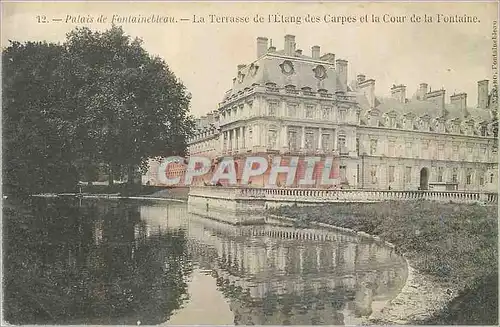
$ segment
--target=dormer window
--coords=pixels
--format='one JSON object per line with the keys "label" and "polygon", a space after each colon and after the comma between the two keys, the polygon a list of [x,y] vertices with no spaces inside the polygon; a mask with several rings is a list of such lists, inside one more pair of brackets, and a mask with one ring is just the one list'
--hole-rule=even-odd
{"label": "dormer window", "polygon": [[410,118],[406,118],[404,121],[405,124],[405,128],[408,129],[413,129],[413,120]]}
{"label": "dormer window", "polygon": [[388,119],[388,127],[393,128],[396,126],[396,117],[394,116],[389,116]]}
{"label": "dormer window", "polygon": [[299,92],[296,89],[295,85],[287,85],[285,87],[285,91],[288,93],[290,93],[295,94]]}
{"label": "dormer window", "polygon": [[269,91],[273,92],[277,92],[279,91],[277,87],[276,83],[272,82],[268,82],[267,84],[266,82],[266,89]]}
{"label": "dormer window", "polygon": [[487,136],[487,126],[486,124],[482,124],[480,127],[480,135],[483,136]]}
{"label": "dormer window", "polygon": [[314,93],[313,93],[311,88],[309,87],[303,87],[302,90],[303,94],[306,95],[314,95]]}

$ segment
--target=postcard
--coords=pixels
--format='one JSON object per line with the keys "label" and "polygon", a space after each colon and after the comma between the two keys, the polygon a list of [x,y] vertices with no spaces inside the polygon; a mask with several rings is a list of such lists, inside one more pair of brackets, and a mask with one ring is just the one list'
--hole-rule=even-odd
{"label": "postcard", "polygon": [[2,5],[2,300],[2,324],[12,325],[498,325],[498,2],[214,2],[58,2],[4,1]]}

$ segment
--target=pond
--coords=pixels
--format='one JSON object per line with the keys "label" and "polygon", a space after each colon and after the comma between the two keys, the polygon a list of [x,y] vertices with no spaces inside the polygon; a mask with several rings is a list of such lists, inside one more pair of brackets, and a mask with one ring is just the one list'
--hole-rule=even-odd
{"label": "pond", "polygon": [[11,324],[120,324],[229,325],[340,325],[361,323],[360,317],[380,309],[401,290],[407,274],[405,261],[391,249],[367,239],[331,231],[298,229],[280,226],[232,226],[189,213],[187,204],[160,201],[53,199],[33,199],[29,204],[4,206],[4,317]]}

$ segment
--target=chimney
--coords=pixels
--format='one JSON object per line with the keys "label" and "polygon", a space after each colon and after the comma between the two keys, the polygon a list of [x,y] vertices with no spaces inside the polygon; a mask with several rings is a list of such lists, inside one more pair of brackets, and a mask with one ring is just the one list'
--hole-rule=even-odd
{"label": "chimney", "polygon": [[208,124],[210,124],[214,122],[214,120],[213,113],[209,113],[205,116],[207,116],[207,120]]}
{"label": "chimney", "polygon": [[270,43],[269,47],[268,52],[276,52],[276,48],[277,47],[273,46],[272,39],[270,39]]}
{"label": "chimney", "polygon": [[482,81],[478,81],[478,107],[482,109],[484,109],[488,108],[489,103],[488,98],[489,87],[488,85],[489,81],[487,80],[480,80]]}
{"label": "chimney", "polygon": [[311,48],[312,58],[315,59],[319,59],[320,57],[320,46],[319,46],[316,45]]}
{"label": "chimney", "polygon": [[292,56],[294,55],[295,51],[295,45],[296,47],[295,40],[295,36],[293,35],[285,35],[284,40],[285,38],[285,42],[284,49],[285,55]]}
{"label": "chimney", "polygon": [[397,100],[401,103],[406,103],[406,86],[401,84],[402,85],[393,85],[393,87],[391,89],[391,94],[393,98]]}
{"label": "chimney", "polygon": [[335,54],[329,53],[327,53],[325,54],[319,58],[320,60],[325,61],[332,63],[335,63]]}
{"label": "chimney", "polygon": [[358,90],[362,91],[366,97],[368,101],[371,108],[374,108],[375,104],[375,81],[376,80],[372,79],[365,80],[365,75],[357,75],[357,78]]}
{"label": "chimney", "polygon": [[267,53],[268,47],[268,38],[264,37],[258,37],[257,40],[257,58],[259,58],[265,54]]}
{"label": "chimney", "polygon": [[363,82],[365,81],[366,76],[362,74],[358,74],[357,77],[357,81],[358,85]]}
{"label": "chimney", "polygon": [[467,94],[465,93],[458,93],[460,94],[455,94],[451,96],[450,97],[450,103],[454,105],[461,110],[465,110],[467,107]]}
{"label": "chimney", "polygon": [[336,59],[336,72],[340,81],[340,85],[337,86],[337,91],[347,92],[347,77],[348,61],[340,59]]}
{"label": "chimney", "polygon": [[427,93],[426,96],[426,100],[429,101],[430,101],[436,104],[442,109],[444,110],[445,104],[445,90],[443,89],[439,90],[433,91]]}
{"label": "chimney", "polygon": [[428,90],[428,84],[426,83],[421,83],[420,82],[419,87],[417,94],[417,99],[422,101],[426,99],[426,97]]}
{"label": "chimney", "polygon": [[301,49],[297,49],[295,52],[296,57],[297,56],[301,56],[302,54],[302,50]]}

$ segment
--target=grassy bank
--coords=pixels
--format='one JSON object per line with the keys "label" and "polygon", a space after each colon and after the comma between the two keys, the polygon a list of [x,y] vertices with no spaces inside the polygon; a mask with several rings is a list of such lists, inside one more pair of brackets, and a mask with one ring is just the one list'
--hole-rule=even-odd
{"label": "grassy bank", "polygon": [[[498,284],[493,281],[498,281],[498,250],[497,207],[488,207],[477,205],[447,204],[424,201],[406,202],[389,201],[384,203],[362,204],[357,203],[333,204],[314,207],[299,207],[295,206],[272,209],[271,213],[297,219],[297,226],[306,226],[312,221],[325,223],[356,230],[379,236],[395,245],[398,252],[404,253],[418,271],[427,275],[434,280],[453,289],[461,290],[460,294],[449,306],[446,312],[441,312],[424,323],[432,324],[439,323],[498,324]],[[491,292],[481,292],[485,289],[491,289]]]}

